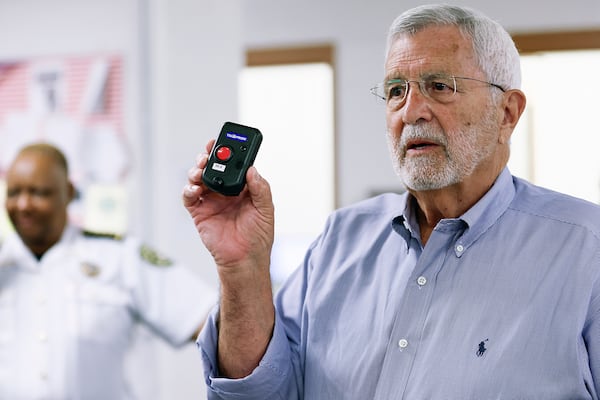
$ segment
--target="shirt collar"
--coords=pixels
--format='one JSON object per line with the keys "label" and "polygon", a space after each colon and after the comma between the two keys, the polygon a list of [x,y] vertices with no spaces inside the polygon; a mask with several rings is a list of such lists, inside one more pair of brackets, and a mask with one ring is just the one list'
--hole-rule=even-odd
{"label": "shirt collar", "polygon": [[[40,263],[26,246],[16,232],[12,231],[7,237],[0,249],[0,268],[11,266],[27,269],[33,271],[38,271]],[[46,258],[49,254],[60,253],[65,250],[65,246],[76,238],[78,230],[75,226],[68,224],[64,230],[59,241],[47,251],[43,258]]]}
{"label": "shirt collar", "polygon": [[409,192],[405,192],[402,197],[403,204],[401,204],[402,212],[401,214],[394,217],[392,223],[392,227],[406,242],[406,250],[408,251],[411,239],[414,239],[420,242],[420,232],[418,224],[416,220],[416,213],[414,210],[414,197]]}
{"label": "shirt collar", "polygon": [[[466,224],[466,230],[460,239],[464,251],[491,226],[498,220],[508,207],[515,195],[515,190],[511,174],[506,166],[497,178],[492,186],[477,203],[458,218]],[[399,233],[408,242],[411,237],[419,239],[420,233],[416,217],[414,197],[408,193],[403,196],[404,206],[402,214],[394,218],[392,225],[395,231]]]}
{"label": "shirt collar", "polygon": [[463,247],[466,249],[496,222],[506,210],[516,194],[512,176],[506,166],[496,180],[488,192],[472,207],[463,214],[460,218],[465,221],[468,227],[461,240]]}

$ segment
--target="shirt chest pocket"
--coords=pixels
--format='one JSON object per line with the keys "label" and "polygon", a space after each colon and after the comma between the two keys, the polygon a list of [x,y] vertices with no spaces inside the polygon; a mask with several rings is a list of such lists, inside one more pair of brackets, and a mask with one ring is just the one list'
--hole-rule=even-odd
{"label": "shirt chest pocket", "polygon": [[68,329],[71,336],[92,341],[105,342],[111,342],[115,340],[121,340],[128,335],[133,323],[133,317],[130,310],[129,297],[126,292],[118,288],[101,284],[89,284],[85,283],[76,287],[70,292],[67,309],[68,317]]}

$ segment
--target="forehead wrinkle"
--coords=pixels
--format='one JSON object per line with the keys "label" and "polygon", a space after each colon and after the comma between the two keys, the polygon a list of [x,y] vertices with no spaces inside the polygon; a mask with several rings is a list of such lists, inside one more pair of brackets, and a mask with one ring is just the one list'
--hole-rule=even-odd
{"label": "forehead wrinkle", "polygon": [[412,35],[407,34],[398,36],[391,46],[385,62],[386,78],[393,78],[400,76],[404,78],[408,75],[412,80],[422,76],[426,73],[439,73],[450,74],[469,73],[475,68],[479,69],[476,65],[474,52],[470,42],[456,27],[443,26],[427,28]]}
{"label": "forehead wrinkle", "polygon": [[421,56],[419,57],[411,57],[401,60],[394,60],[386,63],[386,80],[393,79],[406,79],[410,80],[415,79],[422,79],[428,77],[442,74],[445,75],[452,75],[452,69],[447,60],[442,60],[438,58],[434,59],[426,56]]}

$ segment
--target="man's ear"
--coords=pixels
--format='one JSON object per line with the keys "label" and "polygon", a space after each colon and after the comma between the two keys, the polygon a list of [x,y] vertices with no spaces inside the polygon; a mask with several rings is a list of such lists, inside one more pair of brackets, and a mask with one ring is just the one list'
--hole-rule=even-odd
{"label": "man's ear", "polygon": [[523,92],[517,89],[512,89],[504,93],[502,105],[503,113],[503,119],[500,126],[500,136],[499,141],[502,143],[508,143],[513,131],[525,108],[526,104],[526,98]]}

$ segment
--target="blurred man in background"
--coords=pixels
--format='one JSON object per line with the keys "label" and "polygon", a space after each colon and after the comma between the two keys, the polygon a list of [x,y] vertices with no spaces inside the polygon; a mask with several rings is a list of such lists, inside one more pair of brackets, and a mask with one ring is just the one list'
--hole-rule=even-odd
{"label": "blurred man in background", "polygon": [[135,238],[101,235],[85,232],[69,223],[67,208],[75,194],[64,153],[49,144],[37,143],[23,147],[12,163],[6,175],[6,210],[15,231],[4,240],[0,248],[0,399],[129,399],[131,395],[124,375],[124,358],[131,344],[132,332],[137,323],[143,324],[173,346],[180,346],[195,339],[210,308],[216,302],[216,290],[203,282],[184,266],[174,264]]}

